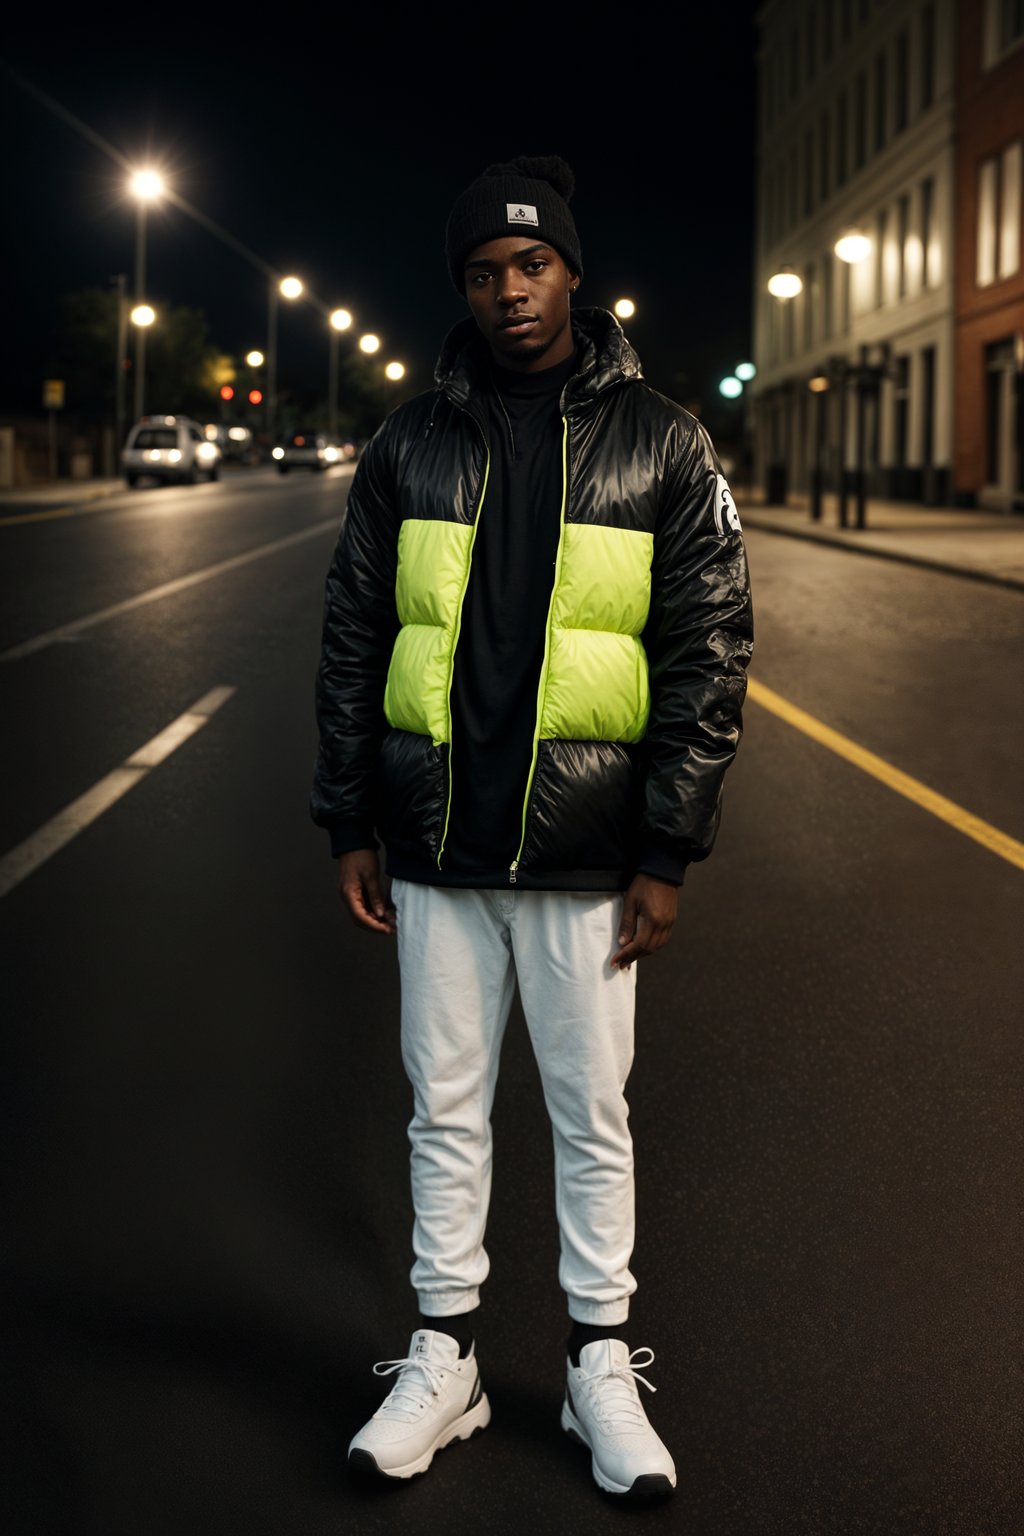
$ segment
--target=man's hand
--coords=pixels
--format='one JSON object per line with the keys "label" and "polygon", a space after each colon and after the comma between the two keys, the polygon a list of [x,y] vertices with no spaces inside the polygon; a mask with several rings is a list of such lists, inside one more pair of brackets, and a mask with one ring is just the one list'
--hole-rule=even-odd
{"label": "man's hand", "polygon": [[359,849],[343,854],[339,860],[338,893],[356,924],[378,933],[394,934],[396,930],[395,909],[390,900],[390,882],[381,878],[378,855],[375,849]]}
{"label": "man's hand", "polygon": [[674,885],[645,874],[636,875],[625,893],[622,917],[618,939],[621,947],[611,959],[611,968],[628,970],[633,961],[651,954],[663,946],[669,939],[677,913],[678,891]]}

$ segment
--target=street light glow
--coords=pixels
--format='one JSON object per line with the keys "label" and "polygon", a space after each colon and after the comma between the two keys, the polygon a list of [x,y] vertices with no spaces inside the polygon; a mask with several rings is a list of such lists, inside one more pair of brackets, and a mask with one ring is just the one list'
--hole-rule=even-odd
{"label": "street light glow", "polygon": [[859,263],[869,255],[871,250],[871,240],[855,227],[844,232],[835,243],[834,252],[840,259],[849,264]]}
{"label": "street light glow", "polygon": [[742,394],[743,386],[740,380],[734,376],[727,376],[720,381],[719,388],[720,393],[726,398],[730,399],[734,399]]}
{"label": "street light glow", "polygon": [[245,361],[249,367],[256,368],[261,367],[265,360],[263,352],[257,349],[253,349],[247,353]]}
{"label": "street light glow", "polygon": [[303,283],[298,277],[290,275],[282,278],[279,284],[279,290],[283,297],[290,300],[298,299],[303,294]]}
{"label": "street light glow", "polygon": [[743,382],[748,382],[756,376],[756,369],[755,364],[745,361],[738,364],[734,370],[735,377]]}
{"label": "street light glow", "polygon": [[136,170],[131,176],[129,182],[129,189],[131,194],[142,201],[154,201],[162,195],[166,188],[165,180],[161,173],[150,168]]}
{"label": "street light glow", "polygon": [[791,266],[784,265],[769,278],[767,286],[770,294],[779,299],[786,300],[799,294],[803,288],[803,281]]}
{"label": "street light glow", "polygon": [[359,343],[359,347],[362,352],[366,354],[371,354],[375,353],[380,349],[381,343],[380,338],[372,333],[367,333],[360,337]]}
{"label": "street light glow", "polygon": [[348,329],[352,326],[353,318],[350,312],[344,308],[337,308],[330,314],[330,323],[334,330],[339,331],[344,331]]}
{"label": "street light glow", "polygon": [[397,381],[404,377],[406,370],[404,364],[398,361],[392,361],[387,364],[385,370],[385,374],[388,379],[393,381]]}
{"label": "street light glow", "polygon": [[156,321],[156,313],[153,307],[147,304],[140,304],[133,307],[130,313],[131,322],[136,326],[145,328],[150,326]]}
{"label": "street light glow", "polygon": [[636,309],[635,302],[628,298],[620,298],[613,306],[615,315],[620,319],[628,319],[634,316]]}

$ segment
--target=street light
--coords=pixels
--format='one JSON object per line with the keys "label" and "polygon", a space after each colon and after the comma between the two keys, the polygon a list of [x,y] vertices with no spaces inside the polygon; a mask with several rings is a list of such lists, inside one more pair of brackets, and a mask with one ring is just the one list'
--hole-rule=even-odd
{"label": "street light", "polygon": [[148,329],[156,320],[156,311],[149,304],[137,304],[132,309],[130,313],[131,322],[141,331]]}
{"label": "street light", "polygon": [[385,368],[385,375],[387,379],[396,382],[400,380],[405,376],[406,370],[405,365],[398,361],[390,361]]}
{"label": "street light", "polygon": [[796,296],[803,290],[803,281],[791,265],[782,265],[768,280],[767,287],[770,294],[779,299],[784,301]]}
{"label": "street light", "polygon": [[854,227],[846,230],[836,241],[833,248],[836,255],[847,264],[856,264],[867,258],[871,250],[871,240],[858,229]]}
{"label": "street light", "polygon": [[624,297],[617,300],[613,307],[614,314],[621,320],[630,319],[635,315],[636,309],[635,303],[629,298]]}
{"label": "street light", "polygon": [[752,381],[756,376],[757,371],[755,366],[752,362],[744,361],[737,364],[734,370],[734,376],[744,383]]}
{"label": "street light", "polygon": [[352,327],[353,321],[352,313],[343,307],[338,307],[331,312],[329,318],[329,431],[332,436],[337,435],[337,380],[338,358],[338,336]]}
{"label": "street light", "polygon": [[722,396],[728,399],[737,399],[743,392],[743,385],[740,379],[733,374],[722,379],[719,384],[719,391]]}
{"label": "street light", "polygon": [[303,283],[298,277],[291,275],[279,278],[275,275],[271,279],[268,292],[267,390],[267,430],[268,444],[272,449],[276,432],[277,396],[277,310],[278,294],[292,302],[303,294]]}
{"label": "street light", "polygon": [[250,368],[258,368],[262,366],[265,360],[263,352],[257,349],[252,349],[246,355],[245,361]]}
{"label": "street light", "polygon": [[[134,293],[136,310],[148,308],[145,302],[146,218],[148,205],[161,197],[166,189],[165,178],[155,168],[139,168],[130,175],[127,189],[136,200],[135,276]],[[137,421],[144,413],[145,377],[145,328],[153,322],[135,320],[135,310],[131,315],[136,326],[134,397],[134,414]]]}
{"label": "street light", "polygon": [[369,355],[374,354],[380,349],[381,343],[380,338],[372,333],[366,333],[360,337],[358,345],[361,351],[365,354]]}

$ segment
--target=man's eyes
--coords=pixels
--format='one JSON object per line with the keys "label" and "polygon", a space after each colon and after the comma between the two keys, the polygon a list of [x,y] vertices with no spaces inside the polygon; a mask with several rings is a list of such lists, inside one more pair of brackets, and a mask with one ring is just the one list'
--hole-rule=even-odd
{"label": "man's eyes", "polygon": [[[530,260],[522,269],[525,274],[532,275],[539,275],[550,263],[544,258],[537,257]],[[496,276],[495,272],[479,271],[472,274],[469,280],[469,285],[475,287],[481,287]]]}

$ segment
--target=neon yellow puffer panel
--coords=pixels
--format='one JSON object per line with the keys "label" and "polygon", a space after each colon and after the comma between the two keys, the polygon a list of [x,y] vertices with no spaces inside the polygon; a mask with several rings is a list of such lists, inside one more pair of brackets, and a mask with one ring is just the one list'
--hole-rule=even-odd
{"label": "neon yellow puffer panel", "polygon": [[539,730],[542,738],[636,742],[644,736],[650,705],[646,654],[639,638],[649,611],[653,538],[652,534],[585,524],[568,524],[564,527],[559,579],[552,606],[549,662]]}
{"label": "neon yellow puffer panel", "polygon": [[460,596],[465,580],[474,530],[472,525],[433,520],[404,520],[399,533],[396,596],[398,614],[402,627],[394,645],[385,694],[385,716],[393,727],[431,737],[436,746],[449,740],[448,696]]}

